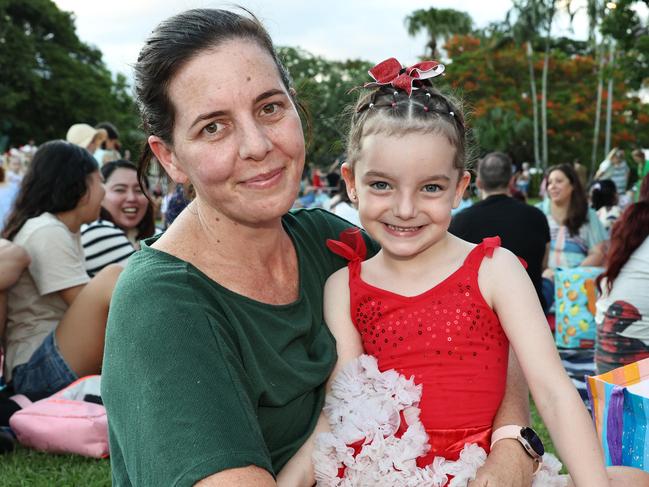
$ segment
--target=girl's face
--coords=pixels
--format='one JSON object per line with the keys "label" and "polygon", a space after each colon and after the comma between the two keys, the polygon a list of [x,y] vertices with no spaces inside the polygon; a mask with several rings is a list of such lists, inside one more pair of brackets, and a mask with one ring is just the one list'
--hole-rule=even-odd
{"label": "girl's face", "polygon": [[77,207],[80,211],[81,217],[83,223],[89,223],[98,220],[102,202],[105,192],[102,184],[101,175],[97,169],[87,177],[87,190],[86,192],[79,202]]}
{"label": "girl's face", "polygon": [[17,174],[21,173],[22,171],[22,165],[20,160],[16,157],[12,157],[9,161],[9,170]]}
{"label": "girl's face", "polygon": [[103,208],[107,210],[113,218],[115,224],[121,228],[127,230],[135,228],[140,223],[146,212],[148,207],[148,201],[145,195],[142,191],[138,183],[136,171],[128,168],[116,168],[104,183],[105,193],[102,203]]}
{"label": "girl's face", "polygon": [[356,194],[360,218],[363,226],[373,238],[379,242],[384,252],[398,258],[413,257],[432,247],[446,237],[451,218],[451,209],[457,206],[470,180],[470,175],[466,171],[461,174],[454,166],[455,149],[443,135],[411,133],[405,136],[370,135],[363,138],[363,148],[352,172],[348,165],[343,165],[343,173],[351,198]]}
{"label": "girl's face", "polygon": [[548,194],[551,200],[554,204],[563,205],[569,203],[573,191],[573,187],[567,175],[561,170],[558,169],[553,171],[548,175],[547,188]]}
{"label": "girl's face", "polygon": [[253,225],[274,220],[290,209],[297,195],[305,157],[304,140],[301,123],[295,107],[279,75],[278,70],[271,56],[254,42],[238,39],[225,42],[216,48],[202,52],[188,62],[171,81],[168,92],[176,111],[173,135],[174,147],[168,147],[156,135],[148,138],[152,149],[169,174],[177,182],[191,181],[196,191],[198,204],[207,206],[234,222]]}

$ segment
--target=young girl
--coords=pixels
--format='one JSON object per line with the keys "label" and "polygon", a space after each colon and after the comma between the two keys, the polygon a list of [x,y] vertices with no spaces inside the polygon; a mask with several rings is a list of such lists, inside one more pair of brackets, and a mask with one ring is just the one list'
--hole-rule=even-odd
{"label": "young girl", "polygon": [[[528,381],[534,400],[576,485],[592,487],[609,485],[600,447],[588,413],[562,367],[534,288],[518,258],[500,246],[497,236],[474,246],[448,233],[452,209],[457,206],[471,178],[464,166],[466,158],[464,118],[457,103],[436,91],[424,77],[444,70],[435,63],[424,63],[419,70],[405,70],[392,58],[369,71],[378,82],[370,85],[371,91],[361,96],[352,119],[348,143],[348,162],[341,167],[351,200],[357,204],[364,229],[382,246],[380,252],[366,261],[362,238],[329,243],[330,249],[350,260],[348,266],[329,277],[325,289],[325,319],[337,341],[339,365],[349,364],[333,382],[325,410],[333,433],[318,437],[315,458],[316,478],[321,485],[448,485],[464,485],[474,478],[492,443],[502,437],[516,438],[500,432],[492,436],[491,425],[504,393],[510,343]],[[559,465],[553,464],[534,485],[567,485],[557,474]]]}
{"label": "young girl", "polygon": [[[90,281],[85,269],[79,230],[81,225],[97,219],[104,192],[97,163],[88,151],[65,141],[49,141],[38,149],[23,180],[12,212],[2,235],[24,249],[29,257],[30,263],[7,293],[7,323],[0,323],[0,341],[5,351],[4,376],[15,393],[24,395],[34,400],[53,394],[81,376],[100,372],[107,310],[98,310],[95,305],[97,296],[107,304],[110,297],[100,296],[111,290],[119,270],[110,268]],[[0,402],[0,426],[6,425],[8,418],[19,406],[15,400]],[[105,289],[106,277],[110,277],[110,286]],[[97,312],[104,320],[94,320]]]}

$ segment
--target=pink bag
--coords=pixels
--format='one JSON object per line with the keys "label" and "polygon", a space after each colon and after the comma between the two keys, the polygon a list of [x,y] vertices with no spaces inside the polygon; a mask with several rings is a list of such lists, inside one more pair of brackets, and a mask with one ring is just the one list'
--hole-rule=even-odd
{"label": "pink bag", "polygon": [[[71,453],[98,458],[107,458],[109,453],[106,409],[102,405],[82,400],[87,395],[100,396],[100,375],[94,375],[81,378],[50,397],[28,404],[22,409],[12,415],[10,419],[10,426],[15,433],[19,442],[25,446],[44,451],[55,453]],[[23,396],[17,399],[23,403],[28,400]]]}

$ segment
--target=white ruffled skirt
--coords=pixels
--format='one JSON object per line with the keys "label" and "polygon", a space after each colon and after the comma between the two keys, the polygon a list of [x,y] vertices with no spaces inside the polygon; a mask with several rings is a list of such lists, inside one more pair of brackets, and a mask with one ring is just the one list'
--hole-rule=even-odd
{"label": "white ruffled skirt", "polygon": [[[419,468],[415,460],[429,451],[428,436],[419,418],[418,404],[421,397],[421,385],[415,385],[413,378],[408,379],[393,370],[380,372],[375,357],[363,355],[345,367],[333,381],[331,393],[327,397],[324,409],[332,432],[318,435],[313,458],[317,485],[324,487],[443,487],[462,487],[475,478],[477,470],[486,461],[487,455],[483,449],[475,444],[465,444],[457,461],[450,461],[438,456],[429,466]],[[534,478],[532,487],[565,487],[567,476],[559,475],[561,464],[552,454],[545,454],[543,466]],[[400,437],[395,436],[401,425],[402,417],[406,423],[402,428]]]}

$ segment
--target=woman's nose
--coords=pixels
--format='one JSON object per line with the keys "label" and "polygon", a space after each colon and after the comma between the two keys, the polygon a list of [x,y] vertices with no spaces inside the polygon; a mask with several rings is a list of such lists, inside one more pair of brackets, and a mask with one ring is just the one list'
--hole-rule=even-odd
{"label": "woman's nose", "polygon": [[256,121],[249,121],[240,125],[239,150],[239,155],[241,159],[252,159],[258,161],[263,160],[268,153],[272,150],[273,143],[268,133],[268,128]]}

